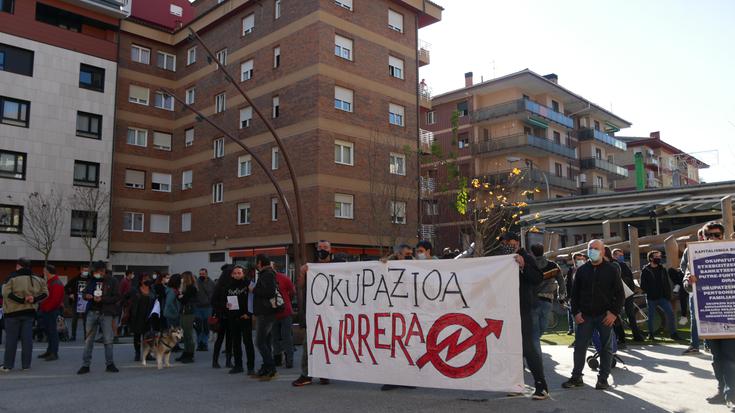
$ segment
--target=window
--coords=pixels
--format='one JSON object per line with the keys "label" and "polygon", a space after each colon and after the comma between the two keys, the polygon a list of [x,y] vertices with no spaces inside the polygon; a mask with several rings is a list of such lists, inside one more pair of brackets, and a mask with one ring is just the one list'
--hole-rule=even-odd
{"label": "window", "polygon": [[23,211],[23,206],[7,205],[0,205],[0,233],[22,234]]}
{"label": "window", "polygon": [[406,175],[406,156],[402,154],[392,153],[390,155],[390,173],[392,174],[404,176]]}
{"label": "window", "polygon": [[171,192],[171,175],[169,174],[158,173],[154,172],[152,175],[152,183],[151,187],[154,192]]}
{"label": "window", "polygon": [[144,171],[130,169],[126,169],[125,174],[125,187],[133,189],[145,189],[145,175],[146,175]]}
{"label": "window", "polygon": [[151,214],[150,219],[150,232],[155,233],[169,233],[170,217],[167,215]]}
{"label": "window", "polygon": [[271,198],[271,220],[273,221],[277,221],[278,219],[278,198]]}
{"label": "window", "polygon": [[388,20],[388,27],[393,30],[398,32],[403,33],[403,15],[399,13],[389,9]]}
{"label": "window", "polygon": [[335,163],[345,165],[354,165],[353,154],[354,144],[350,142],[335,140]]}
{"label": "window", "polygon": [[99,186],[99,164],[90,162],[79,161],[75,161],[74,166],[74,180],[73,184],[76,186],[97,187]]}
{"label": "window", "polygon": [[187,65],[190,65],[196,62],[196,47],[193,47],[187,50]]}
{"label": "window", "polygon": [[97,139],[101,139],[102,116],[83,112],[77,112],[76,129],[76,135],[82,137]]}
{"label": "window", "polygon": [[438,201],[434,200],[426,200],[428,201],[424,201],[424,206],[425,214],[429,216],[438,216]]}
{"label": "window", "polygon": [[251,155],[243,155],[238,158],[238,177],[242,177],[251,175],[252,171],[252,159]]}
{"label": "window", "polygon": [[224,138],[218,138],[213,141],[213,158],[220,158],[224,157]]}
{"label": "window", "polygon": [[14,0],[0,0],[0,12],[6,12],[12,14],[13,12]]}
{"label": "window", "polygon": [[157,51],[157,66],[160,68],[171,71],[176,71],[176,56],[165,52]]}
{"label": "window", "polygon": [[559,132],[555,131],[553,131],[553,137],[554,143],[559,144],[560,146],[561,142],[561,135]]}
{"label": "window", "polygon": [[212,185],[212,203],[222,203],[223,201],[223,183],[216,183]]}
{"label": "window", "polygon": [[598,121],[594,121],[594,129],[598,131],[600,131],[600,122]]}
{"label": "window", "polygon": [[0,96],[0,112],[2,116],[0,119],[0,123],[16,126],[27,127],[29,126],[29,122],[30,102]]}
{"label": "window", "polygon": [[123,219],[123,231],[128,232],[144,232],[144,214],[140,213],[130,212],[125,212]]}
{"label": "window", "polygon": [[389,75],[396,78],[401,79],[405,78],[403,76],[404,62],[402,59],[396,58],[392,56],[389,56]]}
{"label": "window", "polygon": [[604,182],[603,177],[599,176],[597,176],[596,179],[596,187],[599,188],[603,188],[604,186]]}
{"label": "window", "polygon": [[393,125],[400,126],[404,126],[404,116],[405,108],[402,106],[390,103],[389,106],[389,123]]}
{"label": "window", "polygon": [[274,96],[272,99],[272,117],[274,118],[278,118],[280,114],[280,101],[279,96]]}
{"label": "window", "polygon": [[0,43],[0,71],[5,71],[22,75],[33,76],[34,51],[19,48],[9,45]]}
{"label": "window", "polygon": [[155,107],[171,111],[175,110],[174,109],[174,100],[172,96],[168,95],[163,92],[155,92],[155,100],[154,105]]}
{"label": "window", "polygon": [[195,134],[194,132],[194,128],[189,128],[185,130],[185,147],[189,147],[193,145],[194,141]]}
{"label": "window", "polygon": [[[225,253],[223,252],[219,252],[217,253],[210,253],[209,256],[209,262],[225,262]],[[224,0],[219,0],[220,2]]]}
{"label": "window", "polygon": [[79,33],[82,31],[82,23],[86,25],[91,21],[79,15],[71,12],[43,4],[39,2],[40,3],[36,3],[36,20],[48,24],[67,30]]}
{"label": "window", "polygon": [[133,128],[128,128],[127,140],[127,144],[136,146],[147,147],[147,135],[148,131],[143,129]]}
{"label": "window", "polygon": [[243,36],[253,32],[255,27],[255,17],[254,13],[252,13],[242,19],[242,32]]}
{"label": "window", "polygon": [[26,154],[24,153],[0,150],[0,178],[24,180],[26,171]]}
{"label": "window", "polygon": [[226,95],[224,92],[215,96],[215,113],[220,113],[225,111],[226,107]]}
{"label": "window", "polygon": [[353,0],[335,0],[335,4],[348,10],[352,11],[353,4]]}
{"label": "window", "polygon": [[253,75],[253,60],[251,59],[246,61],[241,64],[241,81],[244,81],[252,79]]}
{"label": "window", "polygon": [[280,46],[273,48],[273,67],[277,69],[280,65],[280,61],[281,53]]}
{"label": "window", "polygon": [[600,148],[595,148],[595,158],[599,160],[603,159],[602,158],[602,152]]}
{"label": "window", "polygon": [[192,215],[191,211],[186,213],[182,213],[181,216],[181,232],[190,232],[191,230],[191,221]]}
{"label": "window", "polygon": [[354,196],[350,195],[335,193],[335,217],[338,218],[349,219],[353,219],[353,204]]}
{"label": "window", "polygon": [[457,104],[457,108],[458,116],[461,117],[467,116],[469,113],[468,106],[468,102],[466,101],[462,101],[464,102],[460,102]]}
{"label": "window", "polygon": [[353,41],[350,39],[335,34],[335,55],[348,60],[352,60]]}
{"label": "window", "polygon": [[391,215],[391,222],[397,224],[406,224],[406,202],[402,201],[390,201]]}
{"label": "window", "polygon": [[150,64],[150,49],[141,46],[133,45],[131,47],[131,60],[135,62],[146,64]]}
{"label": "window", "polygon": [[559,163],[555,163],[555,175],[558,177],[563,177],[563,165]]}
{"label": "window", "polygon": [[187,170],[182,172],[182,184],[181,189],[183,190],[187,190],[192,188],[193,186],[193,171],[191,170]]}
{"label": "window", "polygon": [[251,209],[249,203],[241,203],[237,205],[238,217],[238,225],[245,225],[251,223]]}
{"label": "window", "polygon": [[552,100],[551,102],[552,106],[552,110],[556,112],[559,112],[560,110],[560,106],[558,101]]}
{"label": "window", "polygon": [[93,211],[84,211],[72,210],[71,223],[71,231],[70,236],[75,237],[96,238],[97,217],[97,213]]}
{"label": "window", "polygon": [[153,148],[161,150],[170,151],[171,149],[172,135],[168,133],[158,132],[154,131],[153,136]]}
{"label": "window", "polygon": [[272,155],[271,153],[272,161],[272,170],[276,170],[279,169],[280,163],[280,159],[279,148],[277,147],[272,147]]}
{"label": "window", "polygon": [[105,69],[88,65],[82,63],[79,67],[79,87],[86,89],[95,90],[99,92],[105,92]]}
{"label": "window", "polygon": [[426,117],[426,123],[429,124],[435,124],[436,122],[436,116],[434,111],[428,111]]}
{"label": "window", "polygon": [[240,109],[240,127],[241,129],[249,127],[251,123],[252,117],[252,107],[247,107]]}
{"label": "window", "polygon": [[353,94],[354,93],[352,90],[337,86],[335,86],[335,96],[334,105],[336,109],[341,110],[347,112],[352,112]]}
{"label": "window", "polygon": [[194,103],[195,101],[196,93],[196,89],[197,88],[194,87],[187,89],[185,93],[185,100],[186,104],[190,105]]}
{"label": "window", "polygon": [[220,50],[215,53],[216,58],[220,65],[226,66],[227,64],[227,60],[228,52],[226,48]]}
{"label": "window", "polygon": [[459,149],[463,149],[468,148],[470,144],[470,140],[468,135],[469,134],[465,133],[458,136],[458,147]]}
{"label": "window", "polygon": [[129,90],[129,102],[135,103],[148,106],[149,102],[149,90],[150,89],[134,85],[130,85]]}

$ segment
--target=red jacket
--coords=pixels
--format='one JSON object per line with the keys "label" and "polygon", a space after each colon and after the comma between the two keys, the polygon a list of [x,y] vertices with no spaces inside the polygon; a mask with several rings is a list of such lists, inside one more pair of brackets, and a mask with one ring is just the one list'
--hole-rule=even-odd
{"label": "red jacket", "polygon": [[284,301],[284,309],[280,312],[276,314],[276,319],[279,320],[292,315],[293,313],[292,305],[291,301],[296,292],[295,287],[291,280],[283,273],[276,273],[276,280],[278,287],[278,289]]}
{"label": "red jacket", "polygon": [[47,280],[47,285],[49,293],[47,298],[40,302],[40,311],[45,312],[50,312],[59,309],[62,305],[63,300],[64,296],[64,287],[61,281],[56,274],[51,279]]}

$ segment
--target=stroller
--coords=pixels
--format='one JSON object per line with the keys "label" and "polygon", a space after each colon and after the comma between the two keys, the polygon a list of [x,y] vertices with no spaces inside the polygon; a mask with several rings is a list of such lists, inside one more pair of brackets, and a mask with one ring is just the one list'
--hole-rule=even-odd
{"label": "stroller", "polygon": [[[599,367],[600,363],[599,359],[601,354],[602,348],[602,344],[600,338],[599,332],[597,330],[593,330],[592,341],[595,351],[593,355],[586,358],[587,364],[591,369],[596,371]],[[615,368],[618,361],[623,364],[625,364],[623,360],[617,354],[617,340],[614,331],[611,331],[611,335],[610,337],[611,343],[612,359],[611,368]]]}
{"label": "stroller", "polygon": [[67,342],[70,338],[69,331],[66,324],[63,314],[58,316],[57,315],[56,325],[60,342]]}

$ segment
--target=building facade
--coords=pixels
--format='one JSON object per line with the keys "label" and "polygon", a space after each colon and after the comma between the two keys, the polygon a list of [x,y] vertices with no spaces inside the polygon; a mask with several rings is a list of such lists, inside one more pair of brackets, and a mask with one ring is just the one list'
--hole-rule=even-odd
{"label": "building facade", "polygon": [[[422,106],[421,127],[431,133],[441,153],[455,155],[451,160],[460,176],[492,183],[503,183],[513,169],[519,169],[522,177],[518,188],[510,188],[518,200],[547,199],[614,192],[617,181],[629,175],[616,159],[626,150],[626,144],[613,136],[618,130],[631,126],[629,122],[559,85],[557,75],[541,76],[527,69],[520,72],[475,84],[471,73],[465,74],[465,87],[433,97],[429,105]],[[422,231],[425,237],[434,239],[439,248],[465,248],[472,237],[466,232],[468,218],[457,213],[453,206],[456,196],[445,166],[433,159],[422,164]]]}
{"label": "building facade", "polygon": [[[117,68],[118,26],[127,14],[121,2],[112,0],[2,0],[0,12],[0,187],[0,274],[5,275],[15,270],[15,261],[19,256],[43,261],[43,255],[29,246],[24,237],[32,237],[34,224],[41,221],[29,215],[29,196],[49,200],[54,196],[65,201],[58,214],[60,225],[49,259],[56,264],[61,274],[76,274],[80,263],[107,257],[108,248],[103,229],[105,218],[109,213],[109,202],[101,204],[97,210],[87,210],[79,202],[71,199],[74,194],[99,192],[110,193]],[[92,257],[83,240],[99,237],[101,241],[97,246]]]}
{"label": "building facade", "polygon": [[[305,241],[312,245],[321,239],[331,240],[336,250],[358,257],[379,254],[375,247],[405,240],[415,241],[418,224],[418,79],[419,52],[418,29],[440,20],[442,8],[426,0],[302,0],[296,1],[198,0],[191,11],[182,4],[166,2],[166,12],[182,14],[179,19],[157,13],[144,13],[134,1],[133,15],[121,25],[113,188],[111,258],[114,269],[155,269],[174,271],[204,267],[217,272],[222,264],[247,259],[260,252],[271,254],[282,267],[289,265],[294,250],[283,209],[267,176],[249,154],[159,90],[166,88],[237,137],[262,159],[284,188],[289,205],[295,205],[289,175],[280,152],[262,120],[218,70],[217,61],[234,76],[281,135],[297,174],[304,209]],[[213,60],[189,34],[189,28],[195,30],[215,55]]]}

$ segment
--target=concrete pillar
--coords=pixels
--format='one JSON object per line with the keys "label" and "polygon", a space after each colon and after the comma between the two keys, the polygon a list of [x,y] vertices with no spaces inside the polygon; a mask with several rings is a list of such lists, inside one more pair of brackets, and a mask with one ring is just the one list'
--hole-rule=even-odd
{"label": "concrete pillar", "polygon": [[609,220],[606,220],[602,222],[602,226],[603,238],[605,240],[607,240],[611,238],[611,224]]}
{"label": "concrete pillar", "polygon": [[733,232],[733,219],[732,200],[732,196],[727,196],[722,198],[721,203],[722,219],[722,223],[725,229],[725,233],[723,235],[723,239],[730,239],[730,236]]}
{"label": "concrete pillar", "polygon": [[633,225],[628,225],[628,230],[630,246],[631,268],[636,279],[640,280],[640,274],[641,272],[639,247],[638,238],[638,232],[637,228],[632,226]]}
{"label": "concrete pillar", "polygon": [[675,236],[669,236],[664,240],[665,250],[666,256],[667,268],[678,268],[680,260],[679,253],[679,247]]}
{"label": "concrete pillar", "polygon": [[555,232],[551,234],[550,246],[549,251],[556,252],[560,247],[560,234],[556,232]]}

